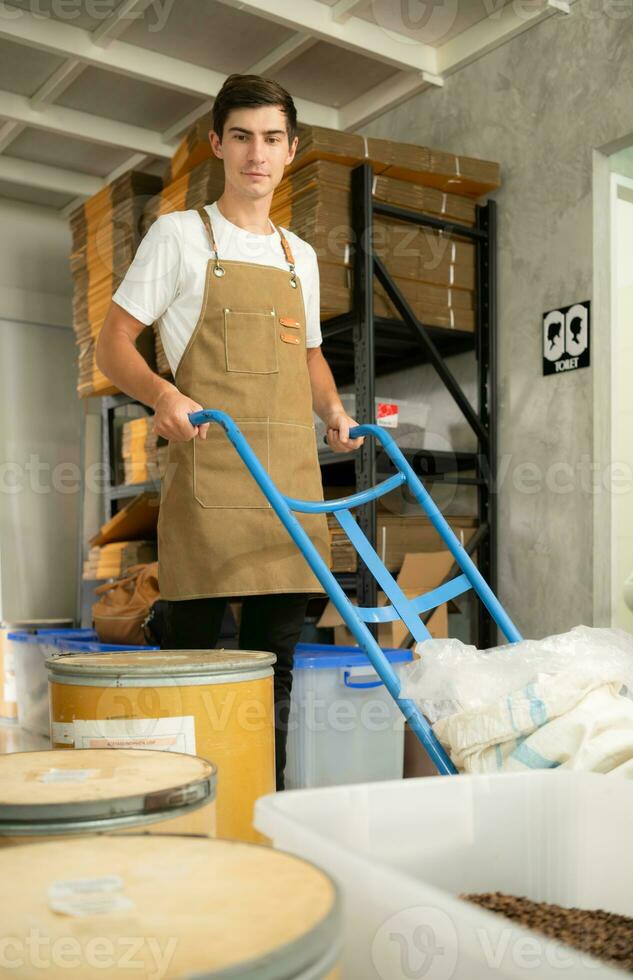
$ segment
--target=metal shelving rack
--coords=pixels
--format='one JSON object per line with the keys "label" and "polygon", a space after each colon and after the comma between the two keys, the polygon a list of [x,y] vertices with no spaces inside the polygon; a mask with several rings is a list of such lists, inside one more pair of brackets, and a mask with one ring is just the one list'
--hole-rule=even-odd
{"label": "metal shelving rack", "polygon": [[[352,224],[355,242],[364,243],[365,247],[354,249],[353,310],[322,323],[323,348],[339,385],[354,381],[358,423],[374,421],[375,376],[423,363],[431,363],[477,437],[477,452],[405,451],[416,472],[430,481],[475,485],[478,498],[478,528],[467,549],[471,554],[476,550],[479,568],[495,593],[497,588],[497,521],[494,488],[496,476],[496,399],[497,377],[496,338],[496,202],[476,206],[476,220],[474,228],[374,200],[372,192],[373,174],[371,164],[361,164],[352,171]],[[473,242],[476,252],[476,319],[474,332],[436,327],[421,323],[373,247],[374,218],[378,216],[393,218]],[[477,362],[479,412],[474,409],[448,367],[448,357],[473,349]],[[367,440],[355,456],[356,489],[362,490],[375,485],[381,457],[374,440]],[[357,574],[337,576],[344,587],[356,590],[359,604],[376,607],[376,581],[361,562]],[[476,645],[487,648],[496,642],[495,626],[482,604],[478,604]],[[402,319],[386,319],[373,315],[374,275]],[[358,510],[358,522],[373,545],[376,540],[376,514],[374,502]],[[320,452],[321,465],[327,467],[347,463],[346,455]]]}
{"label": "metal shelving rack", "polygon": [[101,401],[102,421],[102,455],[103,471],[105,475],[103,496],[104,508],[104,522],[110,519],[116,512],[116,501],[133,497],[144,491],[160,492],[160,480],[152,480],[141,483],[127,485],[122,483],[123,475],[121,471],[120,461],[116,452],[115,417],[118,408],[128,405],[138,405],[151,415],[151,410],[136,400],[126,395],[118,394],[103,397]]}
{"label": "metal shelving rack", "polygon": [[[107,396],[100,396],[101,422],[102,434],[101,455],[103,478],[103,501],[102,522],[105,523],[113,517],[117,510],[117,501],[131,498],[144,491],[160,492],[160,481],[147,481],[139,484],[127,485],[122,483],[123,474],[120,459],[116,451],[115,420],[117,409],[127,405],[138,405],[150,413],[149,409],[136,400],[124,394],[116,394]],[[90,625],[90,608],[95,599],[94,588],[105,580],[83,578],[83,542],[80,535],[78,558],[77,620],[80,625]],[[80,527],[83,531],[83,492]],[[83,436],[81,450],[83,461]],[[82,473],[85,468],[82,461]]]}

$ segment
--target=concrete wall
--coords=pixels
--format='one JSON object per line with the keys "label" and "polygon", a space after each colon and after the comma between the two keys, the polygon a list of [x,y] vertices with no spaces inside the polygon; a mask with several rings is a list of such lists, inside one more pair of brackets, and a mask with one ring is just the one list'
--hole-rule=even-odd
{"label": "concrete wall", "polygon": [[68,223],[52,209],[0,199],[0,580],[0,615],[7,619],[72,617],[75,613],[80,476],[79,457],[81,406],[76,394],[76,356],[71,316],[72,285],[68,260],[71,242]]}
{"label": "concrete wall", "polygon": [[[593,368],[544,379],[541,364],[541,316],[545,310],[592,298],[593,273],[592,200],[592,149],[623,138],[633,127],[630,110],[633,79],[633,16],[615,18],[578,3],[569,17],[555,15],[447,79],[443,88],[427,90],[362,129],[364,134],[430,145],[450,151],[500,161],[504,185],[496,195],[499,208],[499,240],[500,464],[507,469],[499,497],[500,532],[499,585],[500,597],[524,634],[537,637],[593,621],[593,498],[591,464],[593,449]],[[429,391],[425,372],[412,372],[400,382],[409,391],[417,384],[421,398]],[[444,415],[442,426],[453,423]]]}
{"label": "concrete wall", "polygon": [[68,259],[71,247],[71,238],[68,222],[52,209],[0,198],[0,317],[10,320],[50,324],[72,328],[72,284]]}

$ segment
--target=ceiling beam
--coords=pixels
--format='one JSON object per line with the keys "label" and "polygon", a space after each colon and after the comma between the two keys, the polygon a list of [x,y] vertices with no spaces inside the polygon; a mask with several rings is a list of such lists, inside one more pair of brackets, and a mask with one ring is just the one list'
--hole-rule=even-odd
{"label": "ceiling beam", "polygon": [[93,43],[105,48],[126,31],[132,21],[139,19],[153,0],[122,0],[118,7],[95,29],[90,33]]}
{"label": "ceiling beam", "polygon": [[[142,169],[144,165],[153,160],[153,158],[141,153],[133,155],[111,171],[102,181],[102,185],[110,185],[119,177],[131,170],[138,169]],[[66,218],[84,201],[86,195],[80,194],[61,210],[61,215]]]}
{"label": "ceiling beam", "polygon": [[32,108],[36,109],[45,104],[54,102],[58,96],[64,92],[81,73],[85,67],[83,63],[74,57],[66,60],[41,86],[29,99]]}
{"label": "ceiling beam", "polygon": [[428,87],[444,85],[441,77],[424,72],[418,73],[399,73],[393,79],[389,79],[342,106],[339,111],[339,125],[341,130],[354,131]]}
{"label": "ceiling beam", "polygon": [[[64,57],[77,59],[85,63],[126,76],[205,99],[215,96],[225,80],[225,74],[202,67],[118,40],[111,41],[105,49],[93,42],[91,32],[45,17],[38,17],[20,8],[12,7],[0,0],[0,37]],[[335,128],[337,124],[336,110],[326,105],[304,99],[294,99],[301,122]]]}
{"label": "ceiling beam", "polygon": [[165,141],[170,142],[180,137],[203,115],[211,110],[214,100],[209,100],[181,118],[168,129],[162,132],[162,136]]}
{"label": "ceiling beam", "polygon": [[336,23],[345,23],[363,7],[367,4],[367,0],[338,0],[331,8],[331,16]]}
{"label": "ceiling beam", "polygon": [[5,121],[0,127],[0,155],[6,147],[10,146],[12,142],[16,139],[25,128],[25,126],[15,121]]}
{"label": "ceiling beam", "polygon": [[68,170],[19,159],[3,156],[0,160],[0,179],[13,183],[52,191],[88,197],[96,193],[103,187],[105,182],[100,178]]}
{"label": "ceiling beam", "polygon": [[265,76],[281,69],[315,45],[318,39],[301,33],[297,33],[282,43],[262,58],[250,66],[245,73]]}
{"label": "ceiling beam", "polygon": [[203,92],[207,96],[217,90],[224,80],[224,74],[117,40],[109,44],[105,49],[94,43],[91,32],[48,17],[38,17],[27,11],[11,7],[0,1],[0,37],[50,52],[59,56],[74,57],[86,63],[130,77],[162,85],[187,94],[199,95]]}
{"label": "ceiling beam", "polygon": [[223,4],[295,30],[312,35],[316,38],[403,70],[426,70],[432,73],[437,73],[435,49],[429,45],[413,42],[411,38],[403,36],[401,42],[393,33],[360,18],[353,18],[345,24],[337,23],[332,16],[331,8],[318,0],[220,0]]}
{"label": "ceiling beam", "polygon": [[28,98],[5,91],[0,91],[0,114],[10,120],[31,127],[68,136],[91,141],[99,144],[129,149],[149,155],[161,157],[171,157],[175,146],[163,140],[161,133],[61,106],[50,105],[38,110],[33,109]]}
{"label": "ceiling beam", "polygon": [[[75,59],[69,59],[60,66],[40,87],[28,100],[33,109],[37,109],[49,102],[53,102],[56,97],[60,94],[82,73],[84,65]],[[14,121],[6,123],[0,132],[0,153],[4,152],[26,128],[24,124]]]}
{"label": "ceiling beam", "polygon": [[124,174],[131,170],[140,170],[155,158],[149,155],[141,153],[137,153],[128,158],[121,164],[110,172],[104,179],[104,184],[110,184]]}
{"label": "ceiling beam", "polygon": [[[437,50],[438,72],[444,76],[454,73],[546,19],[562,12],[557,1],[554,7],[555,0],[542,0],[537,4],[523,4],[519,7],[513,3],[508,3],[493,10],[483,19],[447,42]],[[567,11],[573,1],[567,5]]]}

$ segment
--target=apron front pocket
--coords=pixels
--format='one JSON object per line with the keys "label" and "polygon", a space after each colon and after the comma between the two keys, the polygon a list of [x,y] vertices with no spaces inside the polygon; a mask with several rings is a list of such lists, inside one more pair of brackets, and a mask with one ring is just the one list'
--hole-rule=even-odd
{"label": "apron front pocket", "polygon": [[255,374],[275,374],[279,371],[277,351],[275,310],[257,312],[224,308],[224,336],[226,363],[226,371],[233,372]]}
{"label": "apron front pocket", "polygon": [[[206,441],[196,437],[191,441],[193,445],[193,494],[198,503],[205,508],[270,508],[269,504],[252,475],[222,428],[214,424],[209,428]],[[254,452],[268,472],[269,466],[269,422],[265,419],[257,421],[234,419]]]}

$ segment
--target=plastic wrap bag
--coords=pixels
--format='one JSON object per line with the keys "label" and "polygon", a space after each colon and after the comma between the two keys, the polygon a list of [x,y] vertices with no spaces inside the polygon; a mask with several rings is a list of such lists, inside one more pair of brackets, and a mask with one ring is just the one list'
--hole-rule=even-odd
{"label": "plastic wrap bag", "polygon": [[420,657],[404,673],[402,695],[415,701],[432,724],[459,711],[477,710],[540,679],[541,675],[555,675],[571,672],[576,680],[583,678],[590,682],[618,682],[633,692],[633,636],[620,629],[604,629],[579,626],[566,633],[553,635],[541,640],[527,640],[481,651],[456,639],[426,641],[416,646],[415,651]]}

